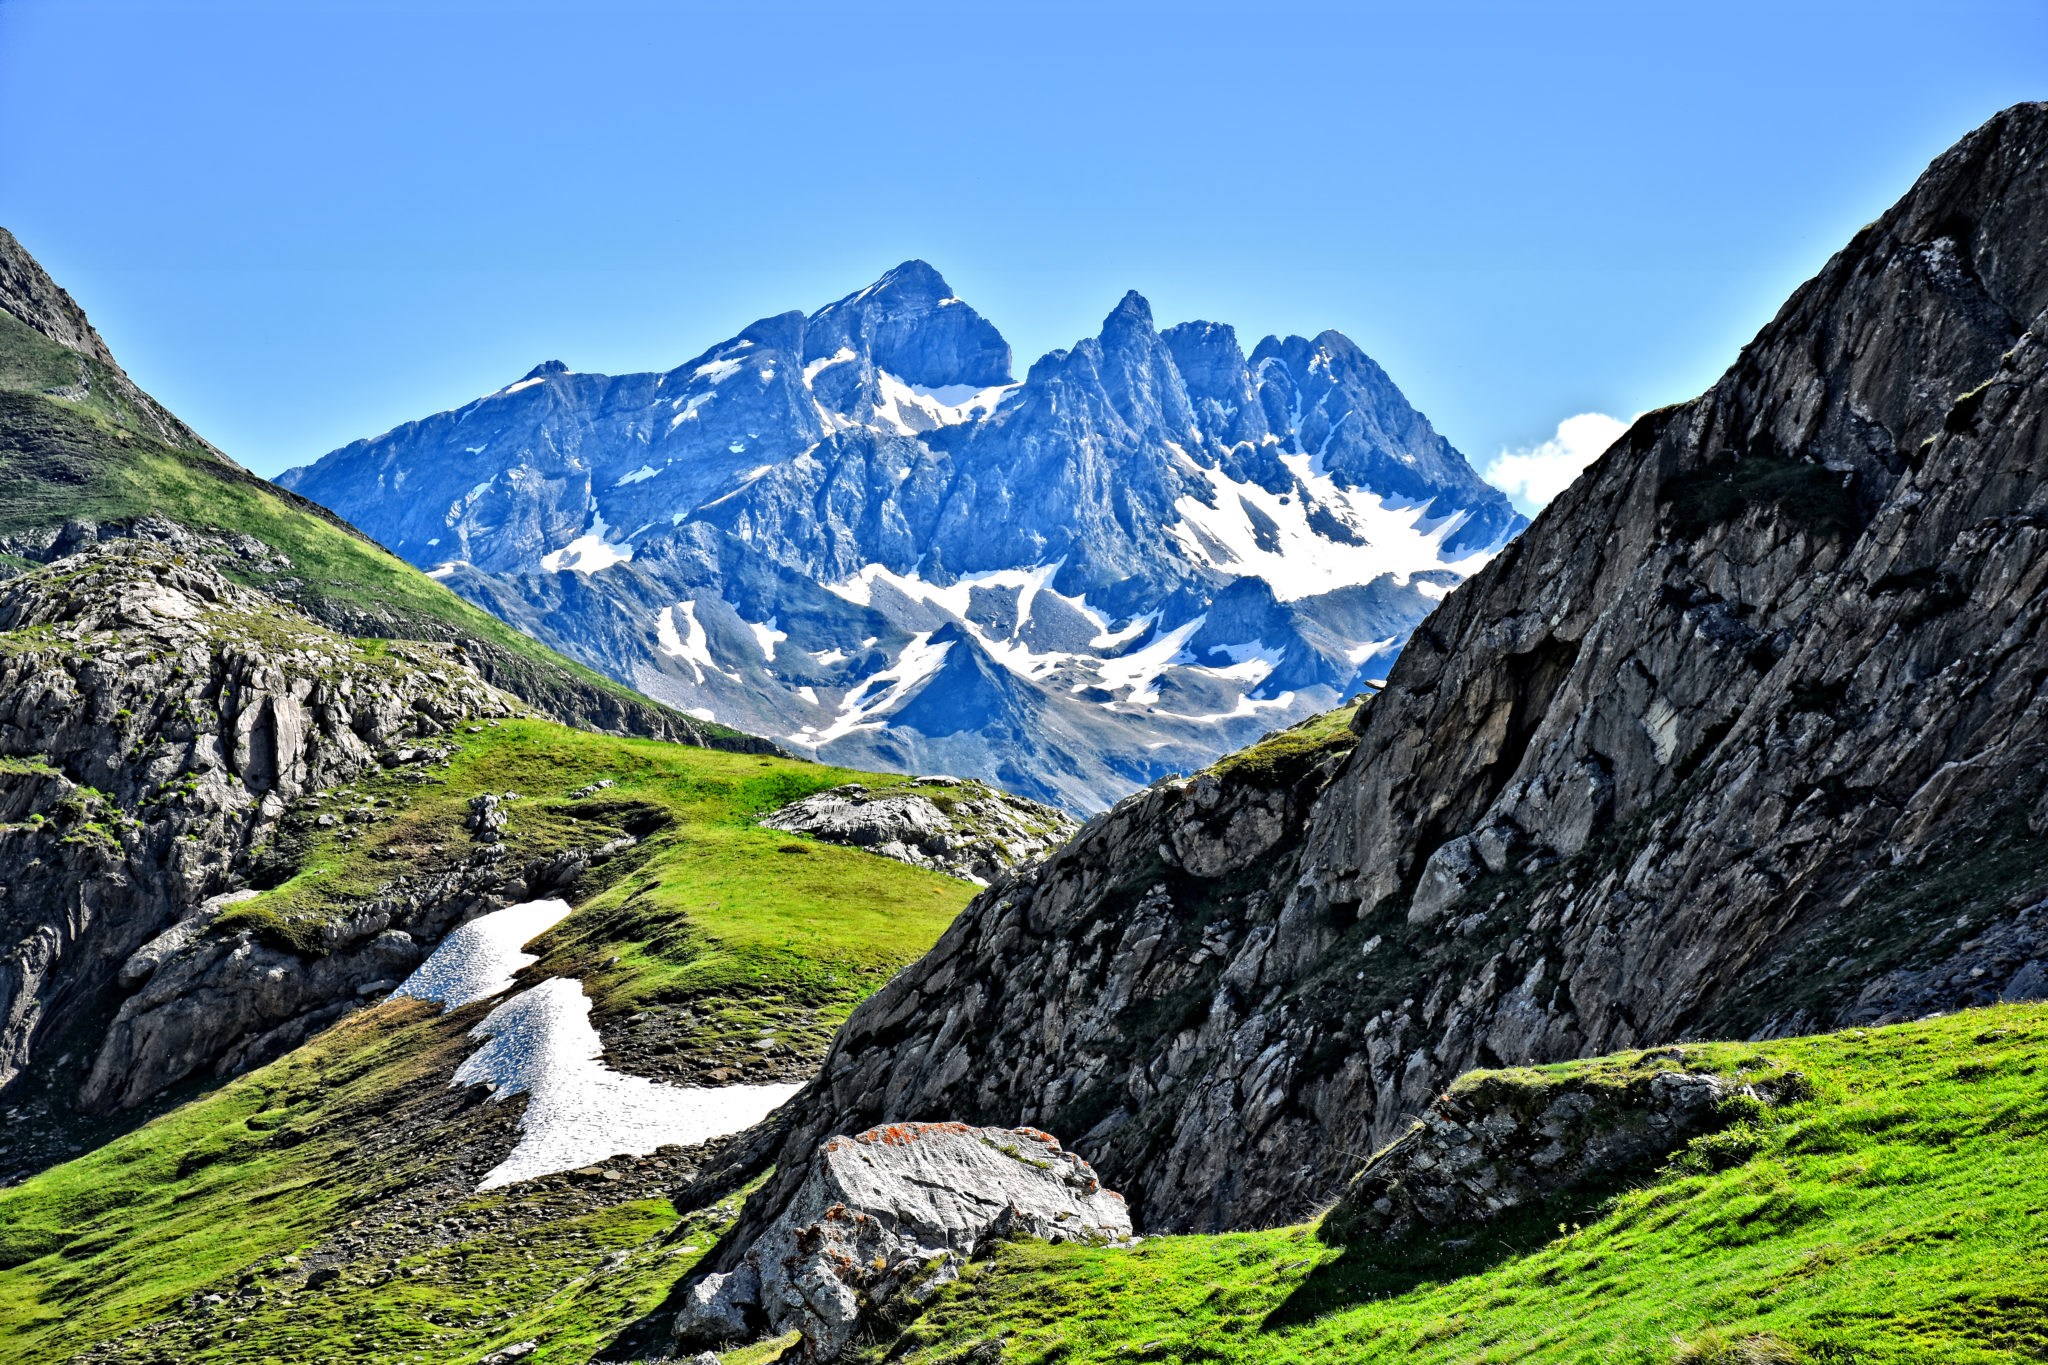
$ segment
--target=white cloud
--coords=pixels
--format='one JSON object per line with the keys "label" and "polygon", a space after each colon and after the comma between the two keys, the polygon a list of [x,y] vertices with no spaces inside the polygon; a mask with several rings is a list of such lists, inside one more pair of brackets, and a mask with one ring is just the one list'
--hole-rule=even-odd
{"label": "white cloud", "polygon": [[1531,509],[1543,506],[1569,486],[1576,476],[1625,431],[1630,423],[1601,413],[1583,413],[1560,421],[1556,436],[1532,448],[1517,451],[1503,450],[1482,473],[1485,479]]}

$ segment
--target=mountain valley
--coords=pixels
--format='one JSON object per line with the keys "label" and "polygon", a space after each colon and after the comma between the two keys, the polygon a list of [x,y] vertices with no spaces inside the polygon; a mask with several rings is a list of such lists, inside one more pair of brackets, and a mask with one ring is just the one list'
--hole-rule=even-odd
{"label": "mountain valley", "polygon": [[1699,398],[1646,414],[1526,527],[1343,336],[1239,343],[1213,323],[1159,328],[1134,294],[1088,339],[1014,377],[1003,337],[918,261],[815,313],[771,317],[669,373],[602,377],[548,365],[476,403],[347,447],[274,486],[241,468],[134,385],[76,305],[10,235],[0,244],[0,1332],[24,1364],[419,1365],[1457,1361],[2011,1363],[2048,1359],[2048,483],[2048,104],[2020,104],[1970,133],[1803,285]]}

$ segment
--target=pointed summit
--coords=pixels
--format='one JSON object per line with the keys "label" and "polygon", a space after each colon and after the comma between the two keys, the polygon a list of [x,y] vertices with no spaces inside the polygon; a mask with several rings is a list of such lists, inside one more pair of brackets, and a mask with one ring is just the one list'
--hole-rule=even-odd
{"label": "pointed summit", "polygon": [[1105,335],[1112,330],[1141,330],[1149,332],[1154,329],[1153,315],[1148,301],[1135,290],[1128,290],[1118,304],[1104,320],[1103,329]]}
{"label": "pointed summit", "polygon": [[804,342],[805,360],[824,359],[848,348],[907,383],[933,388],[963,385],[978,389],[1011,382],[1011,349],[995,327],[954,294],[942,275],[926,262],[912,258],[889,271],[869,287],[818,310],[808,321]]}
{"label": "pointed summit", "polygon": [[558,359],[552,359],[537,365],[523,376],[519,382],[524,382],[545,378],[552,375],[569,373],[566,363]]}

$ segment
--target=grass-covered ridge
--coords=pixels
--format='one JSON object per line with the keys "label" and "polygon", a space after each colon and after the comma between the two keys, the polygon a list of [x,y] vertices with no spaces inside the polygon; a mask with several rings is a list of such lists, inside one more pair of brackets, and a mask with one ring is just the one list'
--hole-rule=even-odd
{"label": "grass-covered ridge", "polygon": [[[2004,1006],[1900,1026],[1768,1043],[1686,1045],[1683,1066],[1735,1076],[1800,1071],[1812,1094],[1747,1120],[1739,1143],[1714,1133],[1633,1187],[1497,1223],[1451,1228],[1401,1244],[1324,1245],[1311,1225],[1247,1234],[1154,1238],[1132,1253],[1016,1243],[976,1266],[911,1326],[866,1348],[862,1361],[1153,1362],[1587,1361],[1636,1363],[1777,1360],[1962,1364],[2048,1360],[2048,1006]],[[1598,1061],[1536,1068],[1548,1076],[1612,1064]]]}
{"label": "grass-covered ridge", "polygon": [[[30,392],[12,391],[0,381],[0,538],[44,531],[73,519],[120,523],[154,513],[198,531],[223,530],[251,535],[290,558],[289,569],[223,558],[222,574],[297,605],[325,624],[354,635],[482,642],[504,660],[497,683],[534,701],[566,687],[613,698],[627,708],[660,711],[655,703],[546,647],[430,579],[323,508],[202,451],[166,445],[90,407]],[[691,721],[691,727],[715,735],[736,735],[726,727]]]}
{"label": "grass-covered ridge", "polygon": [[[662,1174],[641,1173],[624,1202],[594,1203],[574,1189],[520,1185],[473,1197],[474,1178],[507,1149],[520,1104],[479,1104],[445,1082],[477,1044],[463,1036],[497,1001],[440,1016],[416,1002],[395,999],[345,1020],[298,1051],[0,1194],[0,1325],[14,1361],[59,1361],[114,1337],[124,1344],[99,1359],[464,1361],[521,1339],[544,1339],[539,1361],[582,1361],[659,1302],[730,1220],[733,1204],[701,1210],[680,1238]],[[461,728],[440,785],[382,772],[308,803],[291,872],[216,928],[267,928],[316,943],[318,925],[375,895],[390,879],[468,857],[467,797],[516,791],[505,836],[508,861],[635,833],[640,841],[573,890],[577,912],[532,947],[543,958],[520,978],[579,977],[601,1030],[629,1019],[666,1020],[665,1063],[720,1080],[800,1074],[854,1004],[933,941],[973,893],[968,884],[867,854],[758,828],[757,813],[854,778],[879,788],[902,780],[791,760],[589,734],[539,720]],[[337,1278],[315,1286],[282,1258],[353,1239],[402,1243],[403,1254],[353,1250]],[[159,1340],[147,1324],[182,1323]]]}

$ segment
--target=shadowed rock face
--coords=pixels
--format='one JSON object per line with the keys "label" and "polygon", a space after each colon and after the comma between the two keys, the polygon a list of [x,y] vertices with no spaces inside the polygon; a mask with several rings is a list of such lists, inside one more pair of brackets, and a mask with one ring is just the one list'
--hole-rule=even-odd
{"label": "shadowed rock face", "polygon": [[[1766,1037],[1984,1003],[2048,978],[2048,693],[2048,458],[2042,421],[2048,402],[2048,104],[2004,112],[1935,162],[1908,195],[1799,290],[1707,395],[1644,417],[1509,549],[1449,597],[1354,721],[1355,749],[1305,766],[1252,762],[1128,798],[1053,858],[979,896],[930,955],[857,1010],[795,1114],[783,1169],[824,1135],[907,1118],[1035,1124],[1086,1154],[1150,1230],[1241,1228],[1305,1216],[1464,1069],[1589,1055],[1699,1035]],[[792,1177],[780,1174],[747,1209],[751,1227],[788,1199]]]}

